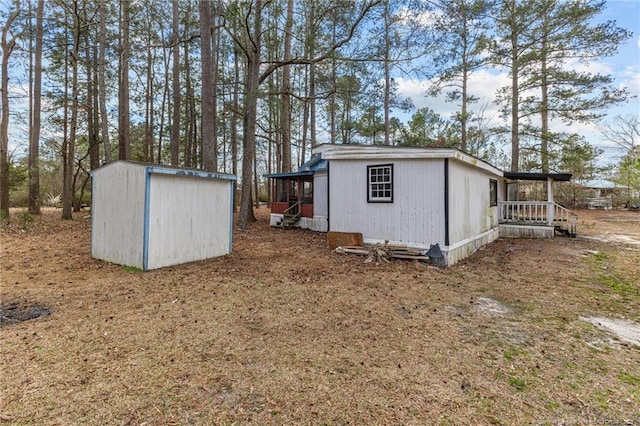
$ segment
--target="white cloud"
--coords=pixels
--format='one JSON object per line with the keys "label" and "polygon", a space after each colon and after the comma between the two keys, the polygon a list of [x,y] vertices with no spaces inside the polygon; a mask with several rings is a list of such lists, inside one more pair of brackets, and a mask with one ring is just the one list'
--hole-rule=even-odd
{"label": "white cloud", "polygon": [[[492,102],[498,89],[509,84],[509,79],[508,75],[490,70],[481,70],[472,74],[469,83],[469,93],[478,98],[478,102],[471,105],[472,110],[487,106],[483,114],[487,118],[491,118],[494,124],[503,124],[498,113],[498,106]],[[398,94],[404,97],[411,97],[416,109],[427,107],[432,109],[443,117],[448,117],[459,110],[459,106],[455,103],[446,101],[446,89],[438,97],[431,97],[426,95],[427,91],[432,84],[432,80],[413,80],[402,78],[398,78],[395,80],[398,85]],[[402,119],[406,119],[408,116],[397,114]]]}
{"label": "white cloud", "polygon": [[397,17],[402,24],[409,25],[413,25],[417,24],[420,26],[428,28],[434,25],[434,23],[444,14],[439,10],[433,11],[429,10],[418,13],[406,7],[402,7],[397,13]]}
{"label": "white cloud", "polygon": [[632,96],[640,96],[640,65],[629,65],[624,68],[622,72],[619,73],[618,78],[620,82],[619,86],[627,88]]}

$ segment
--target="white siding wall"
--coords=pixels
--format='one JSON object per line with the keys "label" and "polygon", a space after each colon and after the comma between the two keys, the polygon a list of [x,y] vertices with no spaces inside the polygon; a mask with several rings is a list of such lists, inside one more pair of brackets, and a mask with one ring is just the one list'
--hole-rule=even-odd
{"label": "white siding wall", "polygon": [[150,188],[148,269],[151,269],[224,255],[230,253],[231,225],[230,209],[231,197],[230,181],[157,174],[152,174]]}
{"label": "white siding wall", "polygon": [[[427,247],[436,243],[444,244],[444,161],[440,159],[425,159],[411,160],[397,159],[391,160],[378,159],[374,160],[332,160],[330,164],[330,231],[362,233],[365,239],[382,241],[387,240],[417,246]],[[393,203],[367,203],[367,165],[394,164],[393,187]]]}
{"label": "white siding wall", "polygon": [[327,179],[327,172],[325,171],[323,172],[316,172],[314,175],[314,216],[327,216],[328,212],[328,198],[327,190],[328,192]]}
{"label": "white siding wall", "polygon": [[449,160],[449,218],[450,244],[454,244],[487,231],[498,226],[498,207],[490,207],[490,178],[498,181],[499,200],[502,186],[501,178],[482,170],[457,161]]}
{"label": "white siding wall", "polygon": [[91,248],[93,257],[115,263],[143,268],[144,205],[145,201],[145,167],[123,162],[115,162],[94,172],[92,191],[92,204],[91,208],[92,218],[92,241]]}

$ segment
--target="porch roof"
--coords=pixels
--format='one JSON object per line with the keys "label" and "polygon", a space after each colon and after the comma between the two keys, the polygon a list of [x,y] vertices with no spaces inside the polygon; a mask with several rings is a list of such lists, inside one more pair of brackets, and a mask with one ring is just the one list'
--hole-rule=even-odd
{"label": "porch roof", "polygon": [[308,176],[309,177],[313,176],[314,172],[312,171],[298,171],[296,172],[283,173],[271,174],[264,174],[263,177],[268,178],[293,178],[304,177]]}
{"label": "porch roof", "polygon": [[545,181],[546,181],[550,178],[555,181],[570,181],[573,174],[567,173],[551,173],[529,172],[508,172],[504,171],[504,177],[508,179],[517,180]]}
{"label": "porch roof", "polygon": [[298,171],[294,172],[271,174],[264,174],[263,177],[268,178],[296,178],[308,176],[313,176],[315,172],[320,171],[327,171],[327,160],[322,159],[320,155],[313,155],[312,158],[298,168]]}

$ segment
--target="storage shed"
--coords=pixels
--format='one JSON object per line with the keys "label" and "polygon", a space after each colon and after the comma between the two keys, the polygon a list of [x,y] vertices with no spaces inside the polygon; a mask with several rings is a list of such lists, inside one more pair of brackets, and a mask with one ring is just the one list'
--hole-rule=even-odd
{"label": "storage shed", "polygon": [[114,161],[92,172],[92,222],[91,251],[94,258],[147,270],[225,255],[232,251],[233,194],[236,177],[231,175],[124,161]]}

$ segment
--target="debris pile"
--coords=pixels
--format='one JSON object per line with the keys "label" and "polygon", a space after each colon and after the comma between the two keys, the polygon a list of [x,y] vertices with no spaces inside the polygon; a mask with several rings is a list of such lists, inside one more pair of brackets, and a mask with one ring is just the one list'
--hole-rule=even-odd
{"label": "debris pile", "polygon": [[427,250],[424,249],[410,248],[405,245],[387,244],[367,244],[360,246],[340,246],[335,249],[335,253],[346,254],[355,254],[367,256],[364,262],[367,263],[373,262],[382,263],[390,262],[391,259],[395,259],[416,260],[424,262],[428,262],[432,259],[427,255]]}

